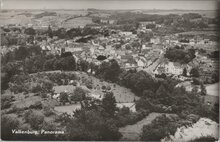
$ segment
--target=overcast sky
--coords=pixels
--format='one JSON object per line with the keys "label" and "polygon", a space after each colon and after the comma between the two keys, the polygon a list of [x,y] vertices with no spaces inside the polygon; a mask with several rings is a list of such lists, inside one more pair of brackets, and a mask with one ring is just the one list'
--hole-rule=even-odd
{"label": "overcast sky", "polygon": [[165,9],[165,10],[170,9],[174,9],[195,10],[215,10],[216,8],[216,1],[212,0],[196,0],[198,1],[190,0],[174,0],[170,1],[164,0],[158,0],[154,1],[146,0],[1,0],[2,4],[1,2],[2,9],[85,9],[89,8],[104,9]]}

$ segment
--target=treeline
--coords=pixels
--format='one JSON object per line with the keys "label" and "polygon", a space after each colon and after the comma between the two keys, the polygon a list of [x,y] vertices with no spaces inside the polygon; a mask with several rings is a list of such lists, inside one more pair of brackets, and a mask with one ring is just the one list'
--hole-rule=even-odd
{"label": "treeline", "polygon": [[2,46],[21,45],[25,45],[26,43],[26,42],[34,44],[33,43],[34,38],[35,36],[35,40],[40,41],[45,40],[48,38],[45,36],[52,38],[55,36],[56,36],[60,39],[74,39],[72,38],[81,36],[84,37],[90,35],[90,36],[94,36],[98,34],[109,35],[108,30],[100,30],[102,31],[92,28],[88,27],[82,28],[73,28],[68,30],[64,28],[60,28],[56,30],[51,30],[53,29],[49,26],[47,30],[38,30],[30,27],[23,30],[22,30],[18,28],[9,28],[11,29],[6,28],[2,28],[2,29],[4,32],[5,33],[1,33],[1,44]]}
{"label": "treeline", "polygon": [[[133,27],[136,27],[137,23],[143,21],[155,21],[156,24],[162,24],[166,25],[166,28],[161,28],[166,31],[167,30],[172,33],[180,32],[195,29],[200,29],[207,28],[208,26],[204,19],[199,20],[199,22],[194,22],[190,20],[201,18],[203,17],[199,14],[195,13],[190,13],[181,15],[173,14],[166,15],[150,14],[137,13],[129,12],[125,12],[123,13],[114,13],[110,18],[117,20],[117,24],[120,25],[133,25]],[[208,20],[208,21],[212,21],[210,17]],[[161,30],[159,31],[155,30],[155,31],[159,32],[163,32]],[[150,27],[155,29],[154,27]]]}

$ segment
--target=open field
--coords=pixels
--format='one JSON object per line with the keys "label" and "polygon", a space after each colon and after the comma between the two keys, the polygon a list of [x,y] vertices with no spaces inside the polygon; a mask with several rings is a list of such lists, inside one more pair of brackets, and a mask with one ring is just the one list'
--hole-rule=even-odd
{"label": "open field", "polygon": [[75,109],[80,109],[81,107],[80,103],[76,103],[78,104],[74,104],[62,106],[58,106],[54,107],[54,110],[60,113],[65,113],[66,112],[68,114],[72,115],[73,113],[73,111],[77,110]]}
{"label": "open field", "polygon": [[[46,12],[43,10],[9,10],[11,11],[2,12],[0,15],[0,21],[1,25],[17,24],[19,25],[26,26],[30,24],[35,26],[36,25],[40,25],[47,26],[51,25],[56,26],[60,26],[61,22],[62,23],[62,27],[67,28],[82,26],[84,26],[87,24],[91,24],[92,22],[91,18],[87,17],[83,17],[89,13],[85,10],[47,10]],[[74,18],[70,20],[67,20],[72,17],[77,17],[79,18]],[[52,14],[49,13],[51,12]]]}
{"label": "open field", "polygon": [[[79,103],[75,103],[77,104],[71,104],[63,106],[55,106],[54,109],[56,111],[59,113],[66,113],[72,115],[73,115],[73,112],[78,109],[81,109],[81,104]],[[120,108],[124,107],[122,106],[129,107],[131,111],[135,112],[136,111],[135,106],[135,104],[133,103],[118,103],[115,105],[119,108]]]}
{"label": "open field", "polygon": [[219,90],[220,92],[219,87],[219,82],[217,83],[209,85],[206,85],[207,94],[213,96],[219,96]]}

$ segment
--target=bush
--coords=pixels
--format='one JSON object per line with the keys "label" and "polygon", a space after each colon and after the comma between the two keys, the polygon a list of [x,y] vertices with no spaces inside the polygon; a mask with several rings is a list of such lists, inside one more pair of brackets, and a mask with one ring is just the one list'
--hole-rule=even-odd
{"label": "bush", "polygon": [[199,77],[200,76],[199,71],[199,69],[197,68],[192,68],[190,72],[190,75],[193,77]]}
{"label": "bush", "polygon": [[14,96],[10,95],[2,95],[1,98],[1,108],[4,109],[8,108],[13,104],[11,103],[14,99]]}
{"label": "bush", "polygon": [[7,113],[17,113],[25,109],[22,108],[19,108],[16,106],[14,106],[8,110]]}
{"label": "bush", "polygon": [[201,84],[201,80],[196,78],[193,78],[193,84],[196,85],[200,85]]}
{"label": "bush", "polygon": [[41,112],[37,111],[34,111],[30,110],[26,112],[24,116],[25,121],[28,122],[33,129],[40,129],[42,124],[44,120],[44,116]]}
{"label": "bush", "polygon": [[74,80],[71,84],[74,86],[77,86],[77,82],[75,81]]}
{"label": "bush", "polygon": [[86,95],[86,91],[79,87],[76,87],[76,88],[72,94],[71,95],[71,100],[74,101],[80,101],[85,100]]}
{"label": "bush", "polygon": [[52,108],[47,106],[48,107],[44,107],[44,111],[43,112],[46,117],[47,115],[47,117],[55,114]]}
{"label": "bush", "polygon": [[60,95],[60,102],[64,103],[62,104],[65,105],[65,103],[69,101],[68,94],[65,92],[61,92]]}
{"label": "bush", "polygon": [[102,90],[106,90],[106,86],[104,84],[102,87]]}
{"label": "bush", "polygon": [[33,92],[31,93],[37,93],[42,91],[42,87],[38,84],[35,86],[33,86],[31,91]]}
{"label": "bush", "polygon": [[30,109],[42,109],[42,103],[39,101],[35,102],[34,104],[29,106]]}
{"label": "bush", "polygon": [[45,93],[41,93],[41,97],[43,98],[47,98],[47,94]]}

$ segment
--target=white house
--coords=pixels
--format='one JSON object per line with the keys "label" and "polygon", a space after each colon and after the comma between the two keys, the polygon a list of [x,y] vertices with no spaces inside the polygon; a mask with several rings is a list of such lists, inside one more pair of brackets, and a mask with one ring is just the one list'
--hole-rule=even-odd
{"label": "white house", "polygon": [[137,64],[138,64],[139,67],[144,67],[145,65],[143,61],[142,60],[138,60]]}
{"label": "white house", "polygon": [[123,36],[128,36],[132,35],[132,32],[120,32],[119,34]]}

